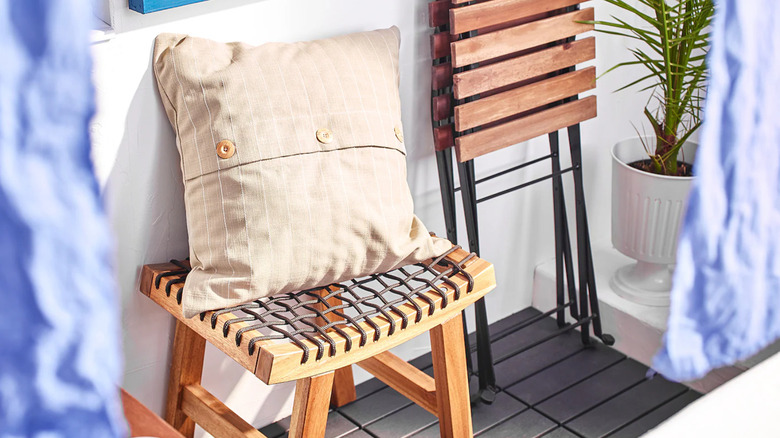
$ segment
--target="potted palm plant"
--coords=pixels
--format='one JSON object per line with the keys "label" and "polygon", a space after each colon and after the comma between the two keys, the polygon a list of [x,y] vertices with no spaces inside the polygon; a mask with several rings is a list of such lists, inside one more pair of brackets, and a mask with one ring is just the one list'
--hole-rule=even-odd
{"label": "potted palm plant", "polygon": [[622,141],[613,146],[612,242],[620,252],[637,260],[636,264],[620,268],[612,279],[613,289],[627,298],[647,305],[668,305],[671,285],[671,266],[675,260],[677,235],[684,212],[692,178],[692,165],[697,145],[688,140],[700,125],[707,76],[706,55],[708,48],[708,29],[714,10],[713,0],[602,0],[626,13],[625,17],[612,16],[612,21],[594,21],[599,32],[627,38],[637,44],[630,51],[634,59],[616,65],[606,72],[631,66],[641,66],[643,74],[617,91],[638,87],[642,90],[652,90],[644,115],[654,135]]}

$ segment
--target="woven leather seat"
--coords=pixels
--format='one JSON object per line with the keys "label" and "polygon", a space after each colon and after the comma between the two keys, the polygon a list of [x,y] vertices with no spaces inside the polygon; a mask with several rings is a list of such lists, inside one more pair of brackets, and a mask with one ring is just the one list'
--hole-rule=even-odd
{"label": "woven leather seat", "polygon": [[[267,384],[297,380],[291,436],[320,436],[324,434],[329,401],[340,406],[354,399],[354,386],[350,366],[356,363],[440,418],[442,436],[471,436],[471,424],[460,312],[495,287],[495,278],[492,265],[456,246],[439,258],[393,271],[315,289],[265,298],[235,307],[205,313],[190,319],[183,318],[180,305],[183,284],[190,267],[187,262],[173,261],[169,263],[143,266],[141,291],[177,318],[166,414],[166,420],[187,436],[192,436],[195,422],[215,436],[263,436],[255,429],[200,386],[205,341],[209,341]],[[431,331],[435,380],[395,356],[387,350],[427,331]]]}

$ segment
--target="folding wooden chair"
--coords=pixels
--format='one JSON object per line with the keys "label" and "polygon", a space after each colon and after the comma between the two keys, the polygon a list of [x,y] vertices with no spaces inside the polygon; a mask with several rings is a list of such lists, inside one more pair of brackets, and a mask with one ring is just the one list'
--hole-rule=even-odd
{"label": "folding wooden chair", "polygon": [[[596,116],[596,96],[578,99],[578,95],[595,87],[595,66],[577,70],[576,65],[596,58],[594,37],[576,40],[575,36],[593,29],[593,25],[581,22],[594,20],[593,8],[579,9],[580,0],[435,0],[429,4],[430,26],[435,29],[431,39],[432,67],[432,113],[435,145],[448,238],[456,243],[455,192],[461,191],[470,250],[479,255],[479,242],[477,204],[547,180],[552,180],[557,274],[557,307],[540,317],[556,314],[562,332],[580,326],[584,343],[589,342],[591,322],[594,334],[608,344],[614,343],[614,338],[601,332],[583,186],[579,123]],[[551,153],[478,180],[475,177],[474,159],[548,133]],[[489,403],[495,396],[495,379],[487,327],[485,304],[481,300],[476,303],[477,344],[480,391],[477,398]],[[551,166],[551,174],[477,199],[477,184],[547,160]],[[579,295],[578,301],[572,258],[572,247],[566,213],[562,176],[572,171],[574,184]],[[567,127],[572,166],[561,169],[558,131]],[[460,187],[455,188],[452,149],[456,152]],[[575,323],[568,326],[564,320],[567,306]]]}
{"label": "folding wooden chair", "polygon": [[[269,297],[238,306],[206,313],[191,319],[183,318],[181,310],[182,287],[190,266],[187,262],[173,261],[169,263],[143,266],[141,282],[141,291],[177,318],[168,391],[165,420],[187,437],[193,437],[195,423],[217,437],[263,437],[258,430],[243,420],[200,385],[206,341],[210,342],[267,384],[296,381],[290,437],[324,437],[329,402],[338,407],[355,399],[351,365],[357,364],[439,418],[441,435],[445,437],[469,437],[472,432],[463,331],[459,312],[494,288],[495,278],[492,265],[455,246],[438,258],[393,271],[315,289]],[[430,332],[435,379],[403,361],[388,350],[426,331]]]}

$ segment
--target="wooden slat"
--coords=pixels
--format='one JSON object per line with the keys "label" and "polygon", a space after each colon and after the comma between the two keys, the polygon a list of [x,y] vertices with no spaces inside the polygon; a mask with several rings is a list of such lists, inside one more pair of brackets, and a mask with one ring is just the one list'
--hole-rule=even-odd
{"label": "wooden slat", "polygon": [[216,437],[225,438],[266,438],[257,429],[245,421],[200,385],[187,385],[182,392],[182,405],[184,412],[206,431]]}
{"label": "wooden slat", "polygon": [[549,74],[542,75],[513,84],[485,91],[480,94],[480,98],[484,98],[490,96],[498,94],[517,88],[532,84],[549,78],[555,76],[554,72]]}
{"label": "wooden slat", "polygon": [[513,20],[503,22],[483,28],[477,29],[476,33],[480,35],[516,26],[549,17],[555,15],[562,13],[558,11],[559,12],[547,12],[533,15]]}
{"label": "wooden slat", "polygon": [[591,96],[586,98],[561,105],[509,122],[474,133],[456,138],[456,153],[460,162],[464,162],[482,155],[570,126],[592,118],[596,117],[596,96]]}
{"label": "wooden slat", "polygon": [[460,315],[455,315],[452,319],[433,328],[430,332],[431,346],[434,367],[436,394],[440,431],[440,435],[445,438],[464,437],[472,437],[472,422],[465,354],[462,319]]}
{"label": "wooden slat", "polygon": [[181,269],[172,264],[165,264],[147,265],[142,268],[140,289],[164,309],[225,353],[251,372],[255,372],[258,358],[257,350],[272,341],[262,341],[255,344],[256,350],[250,355],[248,351],[249,340],[262,334],[256,330],[250,330],[243,333],[241,345],[237,347],[235,341],[236,332],[240,329],[247,326],[247,322],[230,323],[227,337],[223,336],[222,327],[226,321],[235,319],[239,317],[230,312],[218,315],[216,329],[211,329],[211,318],[212,312],[207,312],[203,321],[198,317],[188,319],[183,317],[181,307],[176,300],[176,296],[183,284],[173,285],[170,297],[166,296],[165,287],[168,281],[176,277],[163,278],[159,289],[154,287],[153,280],[157,274]]}
{"label": "wooden slat", "polygon": [[573,66],[595,58],[595,37],[590,37],[585,39],[557,45],[553,47],[518,57],[452,75],[455,99],[461,99],[533,78],[545,74]]}
{"label": "wooden slat", "polygon": [[456,106],[454,111],[455,129],[460,132],[502,119],[556,102],[594,88],[596,79],[596,67],[589,67],[582,70],[571,72],[525,86],[517,88],[471,102]]}
{"label": "wooden slat", "polygon": [[373,357],[360,361],[358,365],[400,393],[431,413],[437,416],[437,410],[434,379],[395,355],[388,350]]}
{"label": "wooden slat", "polygon": [[451,104],[452,96],[449,94],[443,94],[432,98],[432,115],[433,121],[440,121],[448,119],[452,114],[452,109]]}
{"label": "wooden slat", "polygon": [[442,151],[454,146],[454,142],[453,125],[444,125],[437,127],[433,129],[434,137],[434,146],[436,151]]}
{"label": "wooden slat", "polygon": [[184,436],[132,396],[123,389],[121,389],[121,397],[124,415],[127,422],[131,437],[152,436],[160,438],[184,438]]}
{"label": "wooden slat", "polygon": [[449,63],[441,63],[443,64],[434,65],[432,68],[432,79],[431,84],[432,90],[438,90],[443,89],[452,85],[452,65]]}
{"label": "wooden slat", "polygon": [[493,0],[457,8],[451,8],[450,13],[450,32],[454,35],[501,24],[508,21],[520,19],[534,15],[552,11],[581,3],[587,0]]}
{"label": "wooden slat", "polygon": [[451,6],[450,0],[438,0],[430,2],[428,5],[429,25],[431,27],[436,27],[445,25],[449,23],[449,10]]}
{"label": "wooden slat", "polygon": [[461,67],[494,58],[528,49],[559,40],[592,30],[594,26],[590,24],[577,23],[594,19],[594,11],[592,7],[559,15],[506,29],[453,42],[451,46],[452,54],[452,66]]}
{"label": "wooden slat", "polygon": [[[424,293],[429,301],[417,297],[415,302],[425,317],[418,323],[413,322],[418,311],[413,304],[407,303],[397,307],[406,314],[410,324],[405,329],[396,331],[392,336],[388,336],[391,323],[383,317],[374,317],[379,329],[374,329],[368,323],[362,322],[359,326],[367,332],[369,341],[363,347],[358,347],[361,336],[357,328],[349,326],[343,327],[344,332],[352,339],[353,349],[346,354],[346,339],[339,337],[335,338],[335,355],[326,354],[322,359],[302,362],[303,353],[299,347],[291,343],[280,343],[268,345],[261,350],[256,373],[262,381],[271,384],[294,380],[340,368],[349,364],[361,361],[387,350],[427,331],[466,308],[495,287],[495,274],[492,264],[475,257],[465,265],[466,271],[471,273],[474,279],[474,287],[471,293],[465,294],[468,284],[466,276],[458,275],[450,278],[462,289],[460,300],[455,300],[453,287],[446,287],[448,302],[446,309],[440,309],[443,301],[438,293],[431,291]],[[454,261],[460,260],[469,254],[460,248],[447,257]],[[390,314],[396,326],[400,327],[402,323],[402,316],[394,312]],[[316,351],[317,345],[307,340],[302,340],[312,351]],[[427,316],[432,305],[436,309],[432,316]],[[379,331],[379,341],[373,341],[374,334]]]}
{"label": "wooden slat", "polygon": [[445,32],[439,32],[431,35],[430,39],[431,51],[431,55],[432,59],[444,58],[445,57],[450,56],[450,44],[454,39],[449,33]]}
{"label": "wooden slat", "polygon": [[289,433],[290,438],[324,437],[327,423],[328,408],[333,382],[333,372],[301,379],[296,382],[293,410],[291,418],[291,427]]}

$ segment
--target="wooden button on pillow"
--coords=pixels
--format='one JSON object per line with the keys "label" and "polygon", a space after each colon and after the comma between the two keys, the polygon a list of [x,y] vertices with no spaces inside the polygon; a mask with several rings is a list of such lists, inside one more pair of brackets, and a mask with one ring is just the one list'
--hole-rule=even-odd
{"label": "wooden button on pillow", "polygon": [[279,293],[295,291],[389,270],[437,256],[451,247],[448,241],[432,237],[413,211],[413,203],[407,183],[398,83],[399,31],[396,27],[315,41],[289,44],[273,43],[255,46],[239,43],[221,43],[183,35],[163,34],[156,39],[153,64],[163,104],[176,135],[184,179],[186,211],[192,269],[186,280],[182,305],[186,317]]}

